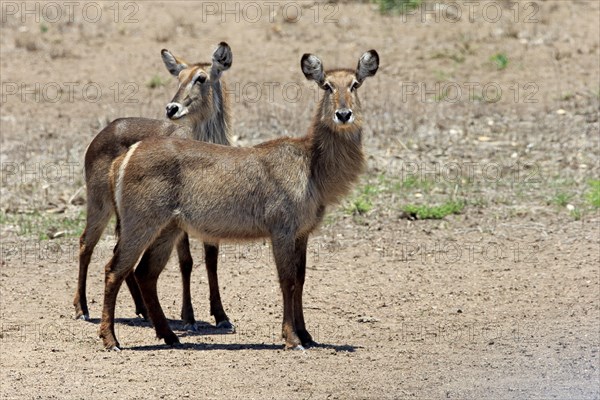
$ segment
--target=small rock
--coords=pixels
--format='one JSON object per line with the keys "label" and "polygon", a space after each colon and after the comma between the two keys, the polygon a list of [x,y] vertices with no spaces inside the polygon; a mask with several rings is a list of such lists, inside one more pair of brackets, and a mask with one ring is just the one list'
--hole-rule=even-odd
{"label": "small rock", "polygon": [[369,317],[365,316],[363,317],[359,317],[357,321],[363,323],[379,322],[379,319],[373,317]]}
{"label": "small rock", "polygon": [[55,232],[51,229],[49,229],[47,233],[47,236],[51,239],[56,239],[62,237],[63,237],[68,233],[65,231],[57,231]]}

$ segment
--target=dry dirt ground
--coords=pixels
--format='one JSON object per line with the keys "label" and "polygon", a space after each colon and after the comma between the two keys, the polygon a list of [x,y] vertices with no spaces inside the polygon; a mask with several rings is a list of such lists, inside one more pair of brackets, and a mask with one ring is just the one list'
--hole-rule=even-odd
{"label": "dry dirt ground", "polygon": [[[73,2],[26,3],[3,1],[0,28],[2,199],[2,263],[0,269],[0,392],[3,399],[39,398],[82,399],[107,398],[291,398],[599,399],[599,136],[599,3],[594,1],[475,2],[436,3],[428,1],[408,15],[382,16],[372,3],[256,2]],[[195,267],[192,292],[197,319],[203,321],[200,333],[185,332],[179,320],[180,280],[175,258],[160,278],[159,296],[184,346],[171,349],[155,338],[150,324],[137,318],[126,290],[119,296],[117,334],[124,348],[121,353],[105,352],[96,334],[102,305],[103,271],[115,240],[108,229],[91,264],[88,289],[92,322],[74,320],[72,303],[77,273],[77,251],[85,210],[81,161],[87,144],[108,121],[121,116],[160,117],[176,86],[158,55],[162,47],[193,61],[208,61],[214,45],[224,39],[234,50],[233,68],[225,74],[233,101],[235,145],[245,146],[284,135],[299,136],[307,129],[318,91],[302,77],[298,62],[305,51],[320,54],[326,67],[353,67],[362,52],[375,47],[381,56],[380,71],[359,89],[365,112],[368,169],[353,194],[330,213],[310,243],[305,301],[307,325],[320,345],[303,352],[284,352],[280,332],[282,303],[268,242],[223,245],[220,260],[221,289],[226,310],[238,328],[236,334],[219,334],[208,311],[208,287],[199,243],[194,242]],[[441,219],[415,219],[407,205],[436,206],[455,201],[465,207]]]}

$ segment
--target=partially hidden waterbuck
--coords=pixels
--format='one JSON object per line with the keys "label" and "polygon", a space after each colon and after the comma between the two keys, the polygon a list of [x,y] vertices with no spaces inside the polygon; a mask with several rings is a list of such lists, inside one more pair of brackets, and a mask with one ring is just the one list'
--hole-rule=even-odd
{"label": "partially hidden waterbuck", "polygon": [[158,337],[164,339],[168,345],[180,342],[169,326],[157,297],[157,279],[182,230],[207,242],[215,244],[222,240],[243,240],[270,237],[283,298],[283,320],[282,331],[287,349],[300,349],[314,342],[305,325],[302,302],[308,236],[322,221],[327,206],[337,202],[347,193],[363,169],[365,163],[362,146],[363,120],[357,90],[367,77],[375,75],[379,65],[379,57],[374,49],[361,55],[356,69],[337,69],[324,71],[321,60],[314,55],[306,54],[301,58],[301,67],[306,77],[315,81],[324,91],[307,136],[299,138],[282,138],[266,142],[250,148],[230,147],[173,138],[150,138],[134,144],[111,165],[111,181],[120,229],[118,241],[112,258],[106,266],[104,305],[99,333],[106,349],[120,350],[114,331],[114,312],[117,293],[125,277],[134,269],[136,261],[144,251],[150,256],[135,269],[135,274]]}
{"label": "partially hidden waterbuck", "polygon": [[[93,251],[114,212],[113,200],[111,194],[109,175],[111,163],[120,155],[126,153],[131,145],[149,137],[181,137],[225,145],[229,145],[231,122],[228,97],[221,74],[230,67],[233,59],[232,52],[227,43],[221,42],[212,54],[212,63],[189,63],[175,56],[164,48],[161,53],[164,64],[171,74],[178,78],[179,88],[173,99],[166,107],[167,121],[143,118],[122,118],[113,121],[94,138],[85,154],[85,175],[87,190],[87,217],[85,229],[80,239],[79,268],[78,285],[74,300],[76,318],[89,319],[86,297],[86,283],[88,268]],[[204,248],[210,291],[210,306],[218,327],[230,330],[234,329],[223,309],[218,288],[217,271],[218,245],[205,244]],[[190,293],[190,277],[193,265],[187,234],[182,234],[177,246],[183,285],[183,302],[181,316],[187,328],[196,329]],[[146,318],[147,311],[133,273],[129,274],[126,280],[136,306],[136,313]]]}

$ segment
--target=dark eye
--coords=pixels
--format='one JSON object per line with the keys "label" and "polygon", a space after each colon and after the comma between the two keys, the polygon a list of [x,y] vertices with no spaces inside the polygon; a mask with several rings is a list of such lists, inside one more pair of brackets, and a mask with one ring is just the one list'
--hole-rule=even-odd
{"label": "dark eye", "polygon": [[350,89],[351,92],[354,92],[359,86],[358,82],[354,81],[351,86]]}
{"label": "dark eye", "polygon": [[203,83],[206,81],[206,76],[202,74],[200,75],[199,75],[196,79],[194,83],[202,84]]}
{"label": "dark eye", "polygon": [[329,83],[325,83],[324,85],[324,89],[329,92],[331,93],[333,92],[333,88]]}

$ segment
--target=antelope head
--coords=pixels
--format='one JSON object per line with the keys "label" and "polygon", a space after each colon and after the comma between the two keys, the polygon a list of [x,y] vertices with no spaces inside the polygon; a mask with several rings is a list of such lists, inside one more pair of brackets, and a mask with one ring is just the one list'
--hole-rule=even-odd
{"label": "antelope head", "polygon": [[213,93],[220,84],[220,79],[223,72],[231,67],[233,57],[231,49],[227,43],[221,42],[212,54],[212,64],[204,63],[189,63],[177,57],[164,48],[161,52],[163,62],[170,73],[178,78],[179,84],[178,91],[166,107],[166,115],[171,120],[177,120],[189,114],[200,120],[209,119],[215,107]]}
{"label": "antelope head", "polygon": [[315,81],[325,92],[320,104],[320,121],[335,131],[355,130],[360,128],[362,121],[361,109],[357,91],[367,77],[374,76],[379,66],[379,56],[375,50],[366,51],[360,58],[356,70],[346,69],[335,69],[324,71],[322,62],[317,56],[310,54],[304,54],[301,60],[301,68],[307,79]]}

